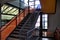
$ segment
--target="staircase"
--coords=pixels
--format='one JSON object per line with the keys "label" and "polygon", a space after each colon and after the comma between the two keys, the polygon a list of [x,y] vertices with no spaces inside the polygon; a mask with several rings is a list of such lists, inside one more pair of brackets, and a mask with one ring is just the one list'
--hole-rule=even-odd
{"label": "staircase", "polygon": [[28,14],[24,19],[15,29],[9,36],[6,40],[30,40],[33,35],[32,34],[32,33],[35,28],[35,24],[37,20],[37,18],[39,14],[38,13],[34,13],[32,14]]}

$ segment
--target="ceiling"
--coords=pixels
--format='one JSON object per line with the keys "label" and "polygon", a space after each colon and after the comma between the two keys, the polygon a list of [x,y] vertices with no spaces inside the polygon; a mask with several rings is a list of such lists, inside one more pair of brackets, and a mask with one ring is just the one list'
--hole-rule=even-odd
{"label": "ceiling", "polygon": [[13,1],[15,0],[0,0],[0,3],[3,4],[7,2]]}
{"label": "ceiling", "polygon": [[19,2],[20,4],[19,0],[14,0],[16,1],[6,2],[13,5],[19,7]]}

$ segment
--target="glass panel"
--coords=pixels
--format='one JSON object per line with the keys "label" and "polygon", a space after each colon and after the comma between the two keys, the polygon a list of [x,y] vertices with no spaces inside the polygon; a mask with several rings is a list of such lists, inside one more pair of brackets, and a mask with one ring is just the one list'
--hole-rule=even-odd
{"label": "glass panel", "polygon": [[4,5],[1,7],[1,11],[5,10],[8,6]]}
{"label": "glass panel", "polygon": [[15,8],[13,9],[12,10],[7,13],[10,14],[11,14],[18,9]]}
{"label": "glass panel", "polygon": [[12,9],[12,7],[10,7],[7,9],[2,13],[7,13],[8,11]]}
{"label": "glass panel", "polygon": [[48,26],[47,22],[44,23],[43,21],[42,25],[43,27],[42,28],[44,29],[48,29],[48,27],[47,24]]}
{"label": "glass panel", "polygon": [[45,26],[47,27],[47,22],[45,22]]}
{"label": "glass panel", "polygon": [[40,0],[35,0],[35,8],[37,9],[41,9],[41,7]]}
{"label": "glass panel", "polygon": [[49,15],[45,14],[45,18],[46,17]]}
{"label": "glass panel", "polygon": [[42,22],[42,26],[44,29],[45,24],[46,23]]}
{"label": "glass panel", "polygon": [[43,28],[42,26],[43,29],[48,29],[48,15],[47,14],[43,14],[42,17],[42,24]]}
{"label": "glass panel", "polygon": [[8,15],[2,15],[2,20],[10,20],[15,16]]}
{"label": "glass panel", "polygon": [[13,14],[17,15],[19,12],[17,9],[16,11],[11,14]]}
{"label": "glass panel", "polygon": [[42,17],[47,17],[48,15],[47,14],[43,14]]}
{"label": "glass panel", "polygon": [[47,17],[45,17],[45,21],[47,21]]}
{"label": "glass panel", "polygon": [[42,22],[46,21],[45,20],[45,17],[42,17]]}
{"label": "glass panel", "polygon": [[[8,5],[4,5],[2,6],[1,11],[2,11],[2,13],[4,13],[4,14],[13,14],[13,15],[17,15],[19,11],[19,9],[18,8],[15,8],[10,6],[8,7]],[[6,7],[8,7],[7,10]],[[13,13],[13,12],[15,12]],[[4,8],[5,7],[5,8]],[[5,9],[5,10],[4,9]]]}

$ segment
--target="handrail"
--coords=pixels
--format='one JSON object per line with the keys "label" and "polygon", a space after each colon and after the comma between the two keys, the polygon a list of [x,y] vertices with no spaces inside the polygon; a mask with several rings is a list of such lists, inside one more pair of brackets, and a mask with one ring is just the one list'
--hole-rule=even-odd
{"label": "handrail", "polygon": [[[15,20],[17,16],[20,16],[18,15],[16,16],[13,18],[12,17],[12,21],[11,21],[5,25],[3,25],[7,27],[2,28],[4,27],[1,28],[1,32],[2,31],[5,29],[6,29],[9,24],[10,26],[10,23],[14,21],[14,18]],[[23,11],[22,14],[24,11],[23,9]],[[21,13],[20,12],[20,14],[21,14]],[[2,29],[3,28],[3,30]]]}
{"label": "handrail", "polygon": [[28,21],[29,21],[31,16],[33,15],[31,13],[31,15],[25,23],[20,30],[21,31]]}
{"label": "handrail", "polygon": [[22,27],[21,31],[23,28],[30,19],[33,14],[33,12],[31,15]]}
{"label": "handrail", "polygon": [[30,19],[30,17],[33,15],[31,15],[25,23],[22,28],[23,28]]}
{"label": "handrail", "polygon": [[[35,21],[33,22],[32,27],[36,25],[35,24],[37,20],[39,14],[38,12],[35,18]],[[31,32],[33,29],[28,32],[27,33]]]}

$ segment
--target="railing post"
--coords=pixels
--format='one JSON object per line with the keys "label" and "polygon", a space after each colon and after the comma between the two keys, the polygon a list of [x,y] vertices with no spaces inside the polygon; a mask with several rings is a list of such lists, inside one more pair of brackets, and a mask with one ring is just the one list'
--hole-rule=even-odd
{"label": "railing post", "polygon": [[0,2],[0,40],[1,40],[1,24],[2,26],[1,21],[1,8],[2,4]]}
{"label": "railing post", "polygon": [[40,38],[42,40],[42,12],[40,12],[40,28],[39,32]]}
{"label": "railing post", "polygon": [[0,29],[1,27],[1,2],[0,4]]}
{"label": "railing post", "polygon": [[28,1],[28,13],[30,13],[30,11],[29,0]]}

